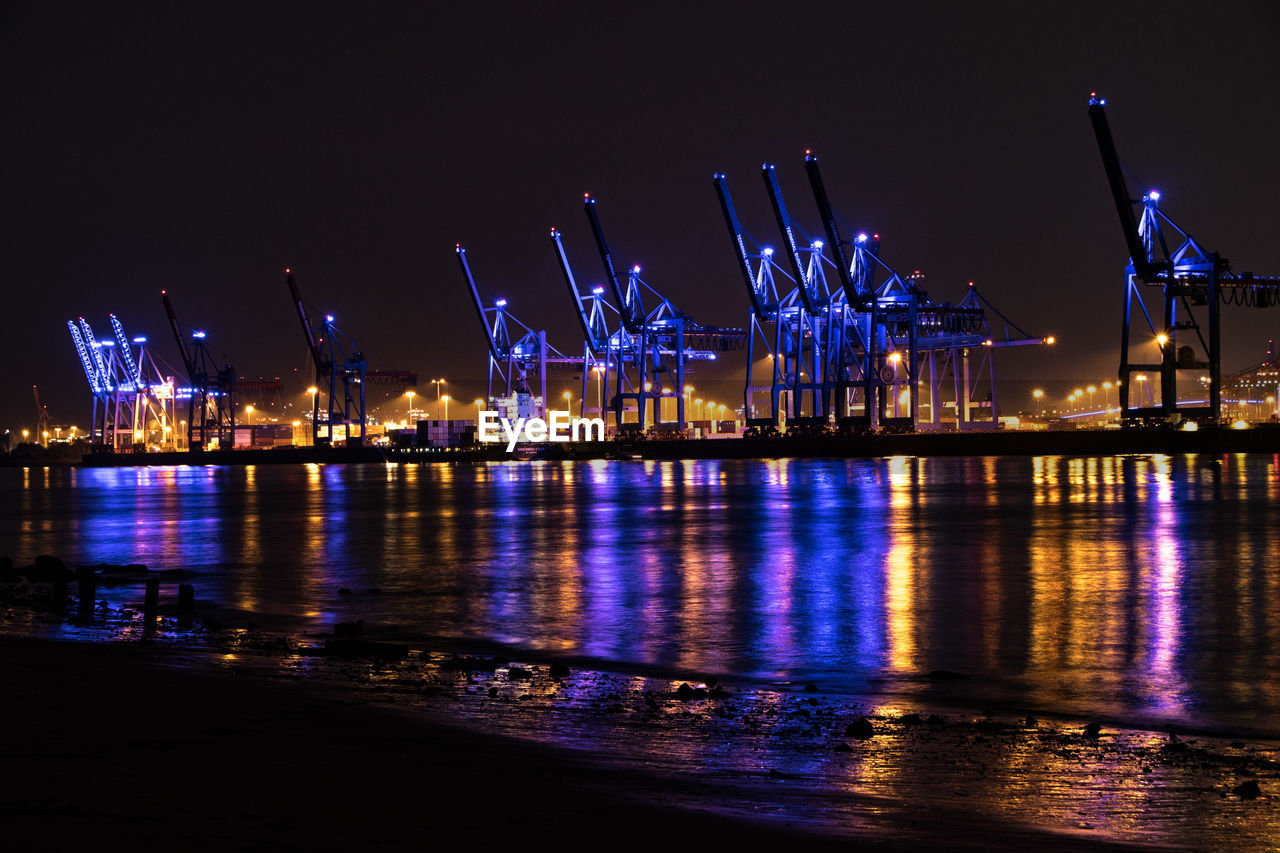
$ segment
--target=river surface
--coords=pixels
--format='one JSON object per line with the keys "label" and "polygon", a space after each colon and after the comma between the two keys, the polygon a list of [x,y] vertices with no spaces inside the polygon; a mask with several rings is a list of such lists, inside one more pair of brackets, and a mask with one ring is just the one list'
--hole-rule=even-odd
{"label": "river surface", "polygon": [[960,674],[949,700],[1119,719],[1135,724],[1280,735],[1280,459],[1271,455],[997,458],[364,465],[2,470],[0,549],[21,564],[47,552],[74,564],[108,562],[187,570],[201,607],[307,632],[352,619],[418,636],[498,643],[530,652],[784,684],[809,683],[840,692],[912,694],[939,680],[938,670]]}

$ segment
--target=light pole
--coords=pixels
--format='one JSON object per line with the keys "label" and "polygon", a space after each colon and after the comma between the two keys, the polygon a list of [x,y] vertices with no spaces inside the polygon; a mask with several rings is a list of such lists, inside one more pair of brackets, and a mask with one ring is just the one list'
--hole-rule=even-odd
{"label": "light pole", "polygon": [[479,427],[480,421],[480,416],[486,402],[482,399],[478,398],[474,401],[474,403],[477,409],[477,428]]}
{"label": "light pole", "polygon": [[1114,384],[1109,381],[1105,381],[1103,384],[1104,394],[1104,407],[1109,415],[1110,409],[1110,404],[1109,400],[1110,396],[1110,391]]}
{"label": "light pole", "polygon": [[1044,390],[1037,388],[1032,393],[1037,405],[1037,416],[1043,418],[1043,411],[1042,400],[1044,396]]}
{"label": "light pole", "polygon": [[27,442],[29,435],[29,430],[24,428],[21,432],[23,440],[23,444]]}
{"label": "light pole", "polygon": [[1139,383],[1139,399],[1140,403],[1145,397],[1144,389],[1146,389],[1146,382],[1147,378],[1145,374],[1138,374],[1135,379]]}
{"label": "light pole", "polygon": [[431,380],[432,384],[436,385],[437,391],[437,418],[440,418],[441,414],[441,386],[448,383],[445,378]]}
{"label": "light pole", "polygon": [[406,390],[405,395],[408,399],[408,406],[406,416],[407,420],[412,420],[413,404],[413,399],[416,394],[417,393],[411,390]]}
{"label": "light pole", "polygon": [[1087,391],[1089,395],[1089,406],[1091,412],[1094,404],[1094,395],[1097,389],[1095,385],[1091,385],[1087,387]]}
{"label": "light pole", "polygon": [[597,363],[593,368],[596,374],[597,380],[597,408],[601,413],[601,417],[603,417],[602,388],[602,383],[603,367]]}

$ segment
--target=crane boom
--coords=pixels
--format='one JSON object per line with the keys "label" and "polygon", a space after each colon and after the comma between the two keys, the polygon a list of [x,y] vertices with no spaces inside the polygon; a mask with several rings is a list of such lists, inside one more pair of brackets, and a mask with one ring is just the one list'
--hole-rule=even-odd
{"label": "crane boom", "polygon": [[162,301],[185,369],[187,373],[189,383],[193,389],[196,384],[195,372],[188,347],[184,338],[175,312],[166,291],[162,290]]}
{"label": "crane boom", "polygon": [[819,302],[820,297],[806,273],[794,232],[794,226],[785,205],[776,175],[775,165],[766,163],[762,167],[762,173],[781,233],[787,245],[787,253],[805,310],[811,314],[822,308]]}
{"label": "crane boom", "polygon": [[321,353],[321,349],[310,325],[300,293],[290,269],[286,269],[286,282],[288,286],[308,344],[308,349],[317,370],[317,382],[324,374],[324,360]]}
{"label": "crane boom", "polygon": [[120,348],[121,356],[136,390],[143,390],[146,386],[138,365],[133,357],[130,347],[130,342],[125,334],[121,323],[113,313],[109,317],[115,338]]}
{"label": "crane boom", "polygon": [[597,340],[597,336],[593,332],[591,322],[581,293],[578,288],[562,242],[561,232],[552,227],[550,231],[551,240],[555,246],[557,257],[564,279],[573,299],[576,311],[585,340],[593,356],[608,348],[608,340]]}
{"label": "crane boom", "polygon": [[101,353],[101,346],[97,341],[88,322],[84,317],[80,317],[79,321],[85,340],[95,364],[97,373],[104,391],[112,390],[112,378]]}
{"label": "crane boom", "polygon": [[852,303],[858,297],[857,286],[852,277],[850,265],[840,236],[838,223],[822,180],[818,164],[818,158],[809,151],[805,153],[805,167],[828,241],[831,246],[846,300]]}
{"label": "crane boom", "polygon": [[617,301],[623,325],[629,333],[638,333],[642,331],[645,323],[646,315],[639,292],[629,287],[626,293],[623,292],[616,273],[611,251],[598,218],[595,200],[587,193],[584,197],[584,207],[595,238],[607,279]]}
{"label": "crane boom", "polygon": [[752,271],[750,257],[746,246],[744,229],[737,216],[727,185],[727,177],[722,173],[716,173],[713,177],[713,182],[725,221],[736,249],[735,254],[738,266],[750,296],[753,315],[764,320],[767,313],[778,306],[766,303],[768,294],[762,294],[758,288],[755,276]]}
{"label": "crane boom", "polygon": [[1089,101],[1089,114],[1111,193],[1134,268],[1140,277],[1148,277],[1156,270],[1141,239],[1128,190],[1105,112],[1105,99],[1093,93]]}
{"label": "crane boom", "polygon": [[91,389],[95,393],[102,393],[105,389],[96,372],[94,362],[90,355],[82,334],[75,321],[68,321],[67,325],[71,334]]}
{"label": "crane boom", "polygon": [[462,272],[468,284],[474,306],[483,327],[491,356],[496,359],[504,358],[494,334],[494,330],[490,328],[485,312],[485,308],[466,257],[466,248],[456,243],[455,248]]}

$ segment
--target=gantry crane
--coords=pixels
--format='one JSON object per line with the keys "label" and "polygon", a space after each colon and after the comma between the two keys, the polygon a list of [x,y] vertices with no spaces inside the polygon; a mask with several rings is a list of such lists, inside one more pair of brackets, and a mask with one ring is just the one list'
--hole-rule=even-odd
{"label": "gantry crane", "polygon": [[[207,449],[211,440],[216,437],[220,448],[234,447],[235,431],[234,391],[236,375],[233,365],[227,363],[218,368],[206,345],[207,334],[201,330],[191,330],[189,343],[180,326],[167,291],[162,290],[162,300],[188,380],[187,448],[189,452],[199,452]],[[197,413],[197,397],[199,401],[199,409]]]}
{"label": "gantry crane", "polygon": [[[1172,422],[1187,420],[1221,421],[1221,303],[1263,306],[1280,304],[1280,277],[1233,272],[1227,259],[1208,251],[1160,210],[1161,194],[1151,189],[1138,200],[1131,197],[1105,112],[1106,99],[1091,92],[1088,111],[1129,257],[1125,277],[1119,383],[1121,423],[1128,426],[1160,419]],[[1131,327],[1135,308],[1143,314],[1158,352],[1158,361],[1147,361],[1131,352],[1134,345]],[[1148,372],[1158,373],[1161,381],[1160,406],[1144,405],[1140,395],[1136,406],[1131,398],[1131,378],[1145,380]],[[1178,376],[1189,372],[1208,386],[1207,400],[1179,401]],[[1157,320],[1147,309],[1142,298],[1143,288],[1159,289],[1162,311]],[[1197,315],[1205,315],[1209,335],[1206,340]],[[1166,227],[1181,241],[1171,250]],[[1141,217],[1135,216],[1134,206],[1141,206]]]}
{"label": "gantry crane", "polygon": [[[625,285],[617,273],[612,250],[606,238],[598,215],[596,201],[589,193],[584,195],[584,209],[596,242],[608,288],[614,296],[620,321],[619,346],[633,353],[629,369],[615,370],[612,400],[618,429],[635,429],[643,433],[649,428],[650,415],[657,430],[682,434],[687,424],[685,416],[685,380],[688,361],[716,360],[717,352],[708,346],[744,338],[741,330],[703,327],[695,322],[641,277],[639,264],[629,265]],[[663,399],[675,399],[675,422],[663,422],[662,403]],[[628,399],[636,403],[637,421],[634,425],[622,423]],[[645,309],[646,294],[655,300],[655,308]]]}
{"label": "gantry crane", "polygon": [[[750,294],[752,331],[745,392],[749,430],[771,432],[781,426],[784,396],[790,396],[789,428],[824,430],[832,423],[844,430],[882,429],[909,430],[920,426],[920,375],[928,372],[931,427],[941,428],[941,382],[949,368],[954,375],[957,427],[963,429],[997,425],[998,408],[991,349],[1043,342],[1006,321],[999,340],[990,333],[986,303],[972,286],[959,305],[934,303],[919,285],[920,274],[904,276],[880,259],[880,238],[861,232],[846,240],[823,184],[815,155],[806,151],[805,166],[834,260],[825,254],[823,240],[809,236],[802,247],[799,228],[785,206],[774,166],[766,163],[762,171],[791,271],[778,268],[772,248],[750,241],[736,213],[722,172],[712,178],[734,247],[737,265]],[[762,389],[752,383],[757,337],[764,341],[773,373],[770,418],[753,418],[753,396]],[[989,419],[972,418],[971,404],[984,373],[989,387]],[[796,285],[784,298],[779,298],[776,280],[778,274]],[[841,286],[830,288],[823,265],[835,266]],[[971,354],[983,356],[976,376],[970,365]]]}
{"label": "gantry crane", "polygon": [[[548,418],[549,402],[547,396],[547,369],[549,364],[568,365],[585,371],[584,361],[568,357],[548,343],[545,330],[535,331],[510,313],[505,298],[495,300],[491,306],[487,306],[474,279],[467,257],[467,250],[460,244],[455,244],[455,251],[474,306],[485,333],[488,350],[488,381],[486,395],[488,405],[495,404],[494,379],[496,373],[504,389],[504,396],[521,395],[536,396],[529,380],[536,379],[539,416]],[[521,337],[513,341],[508,326],[508,319],[525,332]]]}
{"label": "gantry crane", "polygon": [[[580,415],[586,417],[590,374],[594,373],[599,383],[597,413],[603,419],[606,410],[613,407],[612,399],[606,401],[603,389],[609,388],[611,379],[621,376],[624,383],[629,382],[625,368],[626,363],[634,362],[636,352],[626,344],[628,337],[620,322],[618,331],[610,333],[607,311],[618,318],[618,310],[607,300],[603,286],[594,286],[588,295],[580,291],[565,250],[560,231],[553,227],[549,230],[559,265],[573,302],[575,311],[584,339],[581,404]],[[621,406],[615,410],[615,425],[621,424]],[[632,391],[628,383],[626,391]]]}
{"label": "gantry crane", "polygon": [[[312,426],[313,446],[330,446],[339,426],[343,429],[348,446],[361,446],[367,436],[366,403],[366,382],[367,362],[350,337],[341,332],[334,324],[334,315],[326,314],[320,330],[313,329],[298,287],[290,269],[285,269],[286,282],[296,311],[301,323],[315,371],[315,388],[324,390],[326,410],[322,419],[318,393],[313,395]],[[339,383],[341,388],[339,404]]]}

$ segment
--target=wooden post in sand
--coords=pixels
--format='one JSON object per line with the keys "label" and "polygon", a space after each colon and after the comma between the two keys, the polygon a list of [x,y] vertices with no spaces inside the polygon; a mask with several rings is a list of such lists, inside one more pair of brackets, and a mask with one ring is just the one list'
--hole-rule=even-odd
{"label": "wooden post in sand", "polygon": [[152,627],[156,621],[158,608],[159,578],[146,578],[145,585],[144,614],[144,621],[147,627]]}
{"label": "wooden post in sand", "polygon": [[93,568],[89,566],[80,566],[77,570],[77,574],[79,601],[79,611],[81,616],[86,618],[92,615],[95,597],[95,586],[96,578]]}

